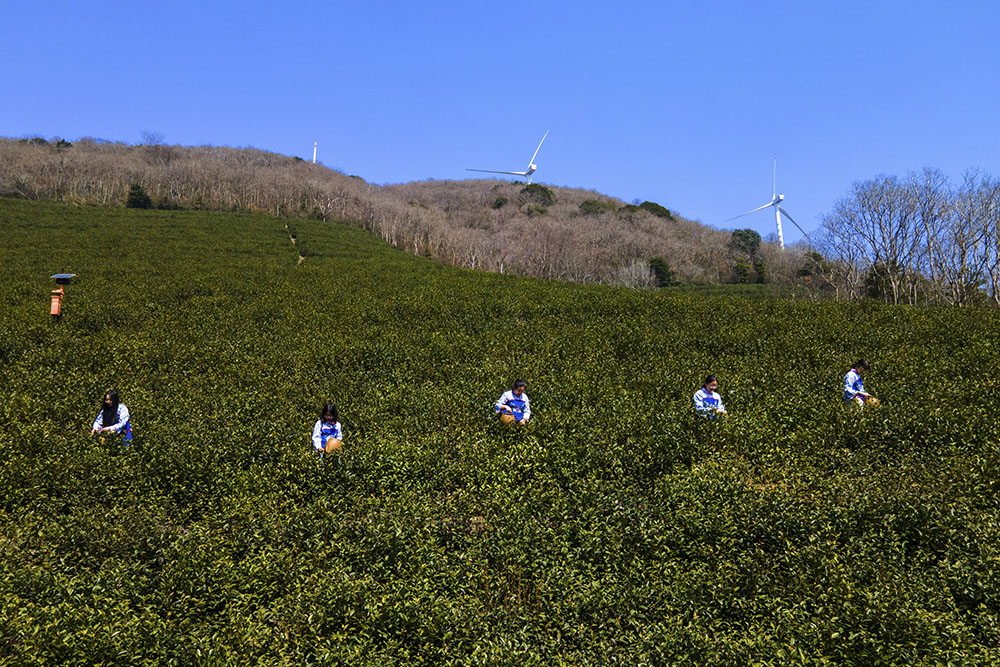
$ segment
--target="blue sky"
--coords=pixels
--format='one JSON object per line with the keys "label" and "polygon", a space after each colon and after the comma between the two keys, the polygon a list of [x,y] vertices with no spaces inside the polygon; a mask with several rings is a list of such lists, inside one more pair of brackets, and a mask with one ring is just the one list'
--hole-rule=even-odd
{"label": "blue sky", "polygon": [[[63,2],[15,3],[4,9],[0,40],[5,82],[0,95],[0,136],[97,137],[137,144],[143,131],[159,132],[168,144],[250,146],[311,159],[313,141],[319,141],[319,161],[376,183],[475,178],[465,167],[522,170],[544,131],[552,131],[538,155],[535,182],[591,189],[626,200],[650,200],[717,227],[750,227],[766,235],[774,230],[773,214],[766,210],[726,224],[724,220],[770,200],[772,155],[778,158],[778,191],[786,195],[785,207],[809,232],[856,181],[935,166],[957,181],[965,169],[976,166],[1000,177],[1000,2],[771,2],[423,2],[161,2],[139,3],[106,0],[100,3]],[[786,242],[801,238],[796,230],[786,228]]]}

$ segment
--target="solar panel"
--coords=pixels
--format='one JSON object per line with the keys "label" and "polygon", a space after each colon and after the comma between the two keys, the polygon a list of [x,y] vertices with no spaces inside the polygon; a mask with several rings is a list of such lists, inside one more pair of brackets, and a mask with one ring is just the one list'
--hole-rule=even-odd
{"label": "solar panel", "polygon": [[55,279],[58,284],[65,284],[69,283],[70,279],[74,277],[77,274],[65,273],[59,273],[51,276],[51,278]]}

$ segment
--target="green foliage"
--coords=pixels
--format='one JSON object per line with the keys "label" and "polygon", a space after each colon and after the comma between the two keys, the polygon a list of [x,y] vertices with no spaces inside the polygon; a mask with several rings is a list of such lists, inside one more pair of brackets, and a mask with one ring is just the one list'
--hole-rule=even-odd
{"label": "green foliage", "polygon": [[817,276],[821,276],[830,272],[833,267],[819,252],[811,251],[805,253],[806,261],[803,265],[797,272],[798,277]]}
{"label": "green foliage", "polygon": [[756,276],[756,282],[761,283],[766,283],[768,280],[768,273],[766,265],[762,258],[758,256],[753,262],[752,266]]}
{"label": "green foliage", "polygon": [[141,184],[133,184],[130,187],[126,202],[126,208],[144,209],[148,209],[152,208],[153,204],[152,200]]}
{"label": "green foliage", "polygon": [[736,250],[752,258],[757,257],[761,240],[760,234],[751,229],[739,229],[733,231],[731,237],[730,246]]}
{"label": "green foliage", "polygon": [[734,261],[732,282],[740,284],[757,283],[767,283],[767,269],[763,259],[759,254],[759,247],[762,239],[757,232],[751,229],[739,229],[732,232],[729,246],[736,255]]}
{"label": "green foliage", "polygon": [[[772,286],[687,287],[645,291],[568,284],[459,270],[397,251],[358,229],[310,220],[294,221],[295,245],[282,220],[261,215],[77,207],[0,199],[0,506],[0,662],[12,664],[453,664],[985,665],[1000,662],[1000,403],[1000,312],[774,299]],[[115,385],[132,412],[135,440],[127,450],[88,434],[101,392]],[[344,455],[320,462],[309,449],[308,434],[324,400],[337,402],[346,434]],[[535,417],[524,428],[506,429],[495,423],[490,406],[517,375],[527,379]],[[879,411],[844,410],[839,395],[844,372],[858,356],[874,360],[865,386],[884,401]],[[694,419],[690,398],[707,372],[717,373],[730,419],[716,424]],[[54,271],[74,271],[58,325],[50,321],[46,298]],[[300,243],[310,246],[308,260],[298,263]]]}
{"label": "green foliage", "polygon": [[585,215],[596,215],[602,213],[615,211],[616,207],[613,202],[591,199],[585,199],[579,206],[579,210]]}
{"label": "green foliage", "polygon": [[752,283],[748,284],[727,283],[723,284],[703,283],[684,283],[664,291],[672,294],[722,298],[736,298],[755,301],[768,301],[774,299],[795,299],[812,298],[814,294],[803,288],[771,283],[767,284]]}
{"label": "green foliage", "polygon": [[498,195],[491,206],[491,208],[496,210],[501,208],[509,202],[508,198],[503,195]]}
{"label": "green foliage", "polygon": [[679,285],[675,272],[671,269],[668,263],[662,257],[650,258],[649,265],[650,271],[654,278],[656,287],[667,287]]}
{"label": "green foliage", "polygon": [[659,217],[669,220],[674,220],[674,217],[670,210],[657,203],[649,201],[644,201],[637,207]]}
{"label": "green foliage", "polygon": [[531,203],[525,209],[525,214],[529,217],[533,217],[547,214],[547,208],[539,204]]}
{"label": "green foliage", "polygon": [[549,188],[540,184],[532,183],[525,186],[519,193],[519,199],[522,204],[526,204],[533,203],[543,207],[547,207],[553,205],[556,201],[555,193]]}
{"label": "green foliage", "polygon": [[741,284],[756,282],[753,266],[744,256],[738,256],[735,261],[733,282]]}

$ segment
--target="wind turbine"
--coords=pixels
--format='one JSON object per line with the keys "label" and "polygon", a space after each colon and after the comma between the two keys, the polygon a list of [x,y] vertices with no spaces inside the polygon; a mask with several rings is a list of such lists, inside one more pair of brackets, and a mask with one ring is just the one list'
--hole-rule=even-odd
{"label": "wind turbine", "polygon": [[780,205],[785,198],[783,194],[776,194],[776,155],[774,159],[772,185],[772,200],[765,204],[747,212],[726,220],[727,222],[773,206],[775,210],[776,225],[779,244],[779,247],[784,248],[781,219],[781,215],[784,215],[803,235],[810,242],[812,241],[808,235]]}
{"label": "wind turbine", "polygon": [[547,130],[538,145],[525,171],[500,171],[480,169],[472,169],[468,168],[465,170],[479,172],[505,174],[522,176],[526,177],[529,184],[531,183],[531,175],[536,171],[537,166],[534,162],[542,144],[550,131]]}

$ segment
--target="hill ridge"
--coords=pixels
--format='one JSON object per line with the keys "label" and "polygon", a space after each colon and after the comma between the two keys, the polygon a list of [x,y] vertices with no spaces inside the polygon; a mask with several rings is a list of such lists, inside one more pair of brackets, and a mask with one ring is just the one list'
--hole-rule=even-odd
{"label": "hill ridge", "polygon": [[[299,159],[250,148],[188,147],[156,145],[133,146],[87,139],[75,142],[7,139],[0,139],[0,194],[33,200],[48,199],[80,205],[125,205],[132,185],[142,186],[154,207],[262,212],[282,217],[344,221],[362,227],[406,251],[463,267],[554,279],[645,287],[656,284],[649,262],[659,257],[681,282],[718,283],[736,280],[740,255],[730,242],[730,234],[679,217],[655,203],[644,209],[592,191],[539,185],[555,197],[547,204],[526,193],[524,184],[495,180],[437,181],[381,186]],[[765,242],[759,248],[771,282],[793,284],[804,259],[796,251],[782,253]]]}

